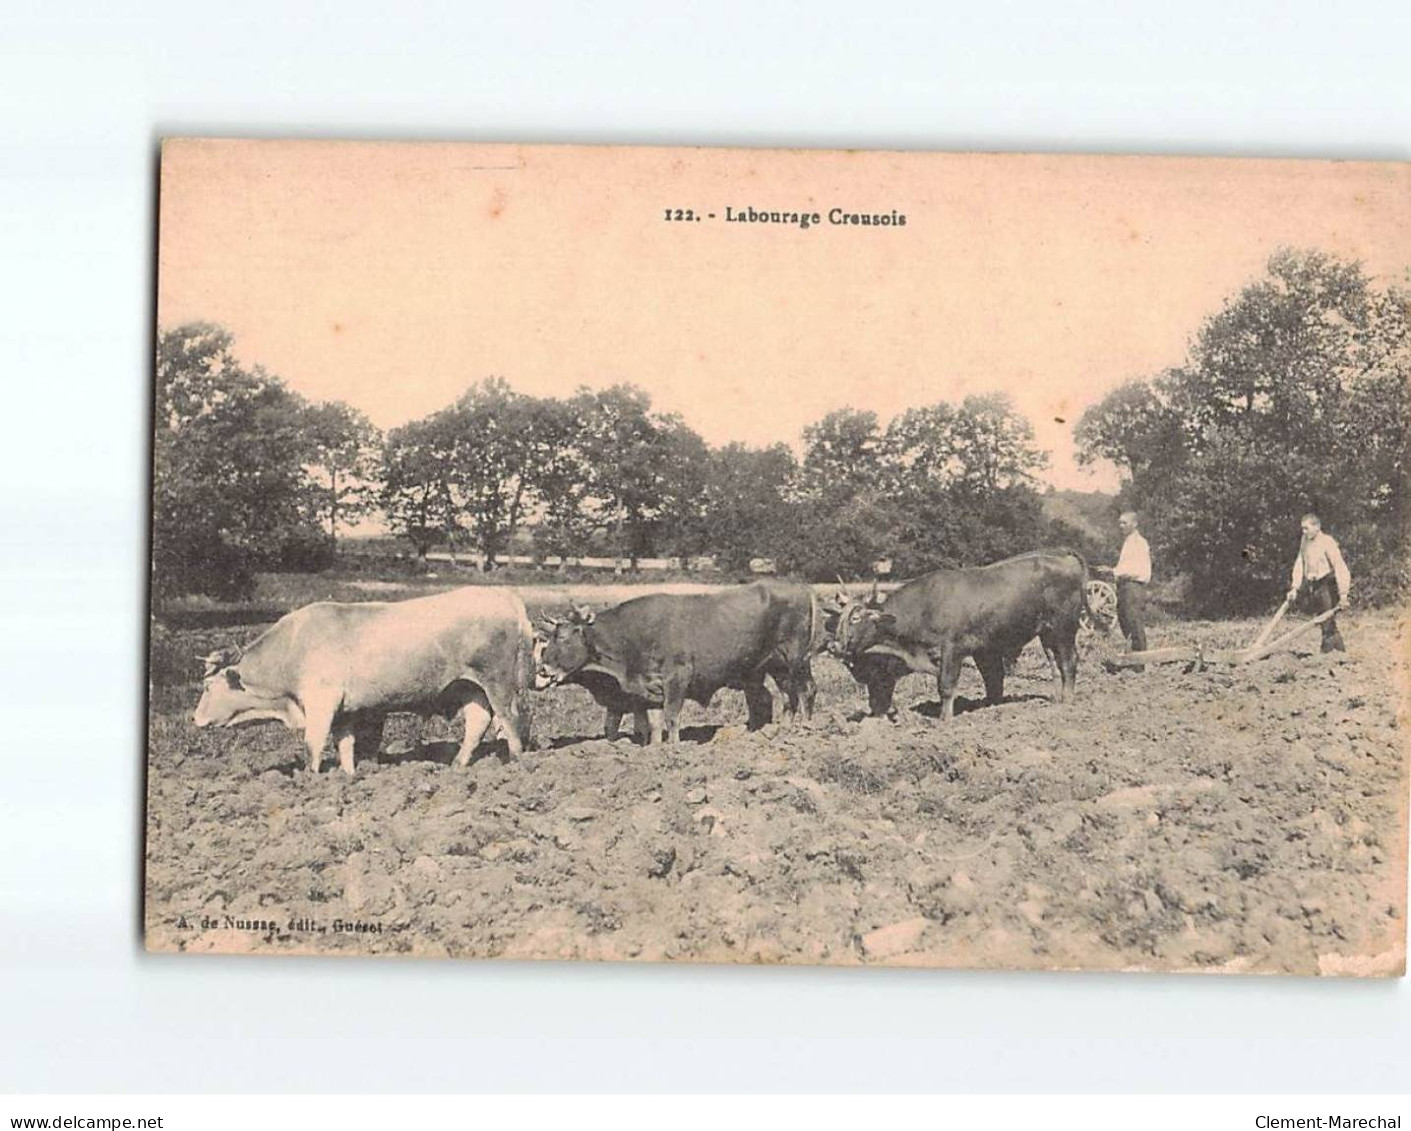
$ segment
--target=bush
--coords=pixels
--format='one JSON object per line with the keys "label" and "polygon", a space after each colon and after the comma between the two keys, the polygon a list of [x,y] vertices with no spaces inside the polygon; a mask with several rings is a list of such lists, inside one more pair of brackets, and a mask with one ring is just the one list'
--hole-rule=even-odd
{"label": "bush", "polygon": [[1387,605],[1402,605],[1411,593],[1411,563],[1404,555],[1393,550],[1376,548],[1366,558],[1359,554],[1360,547],[1354,536],[1342,542],[1343,554],[1348,560],[1348,567],[1352,572],[1352,598],[1356,605],[1370,605],[1372,609]]}
{"label": "bush", "polygon": [[247,601],[254,593],[256,556],[243,548],[231,545],[214,533],[194,532],[181,539],[171,539],[154,547],[152,582],[153,599],[156,603],[187,594],[200,594],[221,601]]}
{"label": "bush", "polygon": [[336,545],[333,539],[320,532],[308,531],[296,531],[287,535],[274,558],[274,569],[286,572],[316,573],[331,569],[337,562]]}

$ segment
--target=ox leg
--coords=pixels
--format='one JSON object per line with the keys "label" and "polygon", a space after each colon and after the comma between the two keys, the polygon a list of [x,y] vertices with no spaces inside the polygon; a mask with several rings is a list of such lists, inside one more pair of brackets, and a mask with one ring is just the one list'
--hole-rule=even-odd
{"label": "ox leg", "polygon": [[308,765],[310,773],[318,773],[321,768],[324,749],[332,728],[337,709],[337,703],[330,698],[321,699],[315,696],[307,696],[305,703],[306,722],[304,735],[309,754]]}
{"label": "ox leg", "polygon": [[528,728],[523,705],[518,694],[497,687],[493,688],[487,687],[485,693],[506,740],[509,752],[512,757],[518,757],[522,755],[528,740]]}
{"label": "ox leg", "polygon": [[795,684],[800,697],[802,712],[802,718],[806,721],[811,719],[814,711],[817,693],[817,686],[812,673],[811,659],[806,658],[799,666],[795,674]]}
{"label": "ox leg", "polygon": [[[386,717],[384,713],[369,713],[360,717],[354,729],[354,753],[357,758],[366,759],[375,758],[380,748]],[[352,773],[351,764],[342,766],[347,772]],[[340,746],[340,764],[342,762]]]}
{"label": "ox leg", "polygon": [[780,687],[783,698],[783,722],[792,723],[798,719],[802,705],[802,699],[798,685],[792,677],[787,676]]}
{"label": "ox leg", "polygon": [[515,757],[520,757],[531,745],[531,721],[528,707],[522,694],[514,694],[510,698],[504,718],[508,720],[509,726],[505,734],[510,754]]}
{"label": "ox leg", "polygon": [[817,688],[813,678],[810,657],[804,656],[801,660],[782,670],[775,677],[786,697],[786,718],[790,721],[795,721],[801,716],[804,721],[811,719],[816,699]]}
{"label": "ox leg", "polygon": [[660,708],[650,708],[645,711],[648,729],[647,744],[660,744],[663,740],[663,719],[664,711]]}
{"label": "ox leg", "polygon": [[1000,652],[976,652],[974,658],[983,680],[985,688],[987,704],[994,705],[1002,702],[1005,676],[1005,660]]}
{"label": "ox leg", "polygon": [[349,776],[353,776],[355,772],[355,751],[356,739],[355,732],[351,729],[338,728],[334,733],[340,769]]}
{"label": "ox leg", "polygon": [[458,767],[465,767],[483,738],[491,722],[492,712],[488,698],[480,688],[476,687],[463,708],[464,738],[453,764]]}
{"label": "ox leg", "polygon": [[773,717],[773,697],[765,683],[763,673],[744,683],[743,689],[747,705],[747,729],[756,730],[771,722]]}
{"label": "ox leg", "polygon": [[895,687],[898,681],[898,675],[886,665],[878,664],[866,672],[865,679],[868,693],[869,713],[874,717],[884,717],[892,712]]}
{"label": "ox leg", "polygon": [[1041,635],[1041,640],[1046,650],[1054,655],[1060,678],[1056,701],[1063,703],[1075,691],[1077,664],[1076,624],[1072,630],[1045,630]]}
{"label": "ox leg", "polygon": [[652,723],[649,717],[649,711],[643,708],[638,708],[633,712],[634,718],[634,734],[636,739],[644,745],[651,741],[652,729]]}
{"label": "ox leg", "polygon": [[797,717],[800,709],[801,699],[800,695],[801,683],[797,666],[783,661],[768,668],[768,674],[777,686],[783,701],[783,716],[785,722],[793,722]]}
{"label": "ox leg", "polygon": [[941,700],[941,720],[953,719],[956,690],[964,657],[960,655],[952,645],[947,644],[942,650],[937,663],[938,673],[938,690]]}
{"label": "ox leg", "polygon": [[615,742],[619,740],[621,724],[624,712],[610,708],[605,708],[605,715],[604,729],[606,741]]}
{"label": "ox leg", "polygon": [[662,719],[666,735],[666,741],[673,745],[679,743],[679,714],[684,703],[688,682],[688,674],[683,671],[672,671],[664,681]]}
{"label": "ox leg", "polygon": [[747,710],[747,728],[754,731],[774,720],[774,698],[766,682],[765,672],[760,672],[742,684],[742,689],[746,698]]}
{"label": "ox leg", "polygon": [[385,715],[380,713],[361,713],[339,721],[333,730],[340,767],[344,773],[350,776],[354,775],[357,756],[368,758],[375,756],[380,745]]}

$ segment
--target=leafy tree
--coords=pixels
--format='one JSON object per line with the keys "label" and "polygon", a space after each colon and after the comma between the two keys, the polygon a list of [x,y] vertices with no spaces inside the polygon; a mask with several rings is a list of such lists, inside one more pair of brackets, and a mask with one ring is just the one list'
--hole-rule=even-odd
{"label": "leafy tree", "polygon": [[803,434],[805,453],[801,469],[801,492],[814,501],[835,503],[882,489],[884,460],[883,438],[876,414],[870,411],[843,409],[829,414],[816,424],[806,427]]}
{"label": "leafy tree", "polygon": [[573,402],[578,424],[578,444],[583,460],[587,492],[585,503],[597,518],[595,524],[607,532],[613,552],[620,555],[637,546],[632,562],[634,569],[646,526],[655,509],[655,472],[660,466],[660,453],[654,449],[655,434],[650,419],[650,398],[642,389],[620,384],[598,392],[585,388],[580,389]]}
{"label": "leafy tree", "polygon": [[585,553],[599,529],[599,518],[594,503],[589,497],[588,472],[576,448],[563,449],[557,459],[546,468],[538,513],[533,525],[534,552],[538,556],[558,555],[565,558]]}
{"label": "leafy tree", "polygon": [[454,428],[452,491],[465,523],[490,569],[511,539],[537,496],[540,479],[551,460],[556,421],[538,400],[516,393],[502,378],[493,377],[472,386],[448,411],[450,426]]}
{"label": "leafy tree", "polygon": [[892,553],[892,502],[883,433],[874,412],[849,408],[834,411],[803,431],[804,453],[795,485],[796,517],[779,557],[785,570],[818,580],[840,575],[853,578],[871,576],[874,562]]}
{"label": "leafy tree", "polygon": [[811,576],[867,576],[878,559],[891,559],[895,574],[910,575],[930,569],[979,564],[1035,547],[1043,535],[1042,505],[1033,483],[1046,458],[1035,448],[1032,427],[1004,396],[969,397],[958,405],[943,403],[907,410],[881,429],[874,413],[839,410],[805,431],[806,450],[799,477],[800,514],[790,567]]}
{"label": "leafy tree", "polygon": [[917,493],[947,489],[959,480],[965,470],[956,433],[957,410],[952,406],[943,402],[934,405],[908,409],[890,422],[878,446],[880,459],[886,470],[889,490]]}
{"label": "leafy tree", "polygon": [[192,323],[162,331],[158,336],[154,398],[153,589],[159,599],[182,593],[204,593],[224,598],[247,596],[253,586],[253,570],[274,557],[288,540],[306,536],[307,482],[304,469],[309,450],[303,429],[305,402],[259,366],[247,370],[234,358],[232,335],[209,323]]}
{"label": "leafy tree", "polygon": [[884,447],[896,528],[893,553],[898,570],[913,573],[932,568],[979,564],[1033,548],[1041,540],[1042,504],[1033,485],[1036,473],[1046,465],[1046,457],[1034,447],[1033,428],[1005,395],[969,396],[957,407],[945,403],[913,409],[894,419],[888,427]]}
{"label": "leafy tree", "polygon": [[1172,392],[1182,378],[1178,371],[1169,371],[1152,380],[1135,379],[1122,384],[1105,398],[1100,408],[1087,410],[1074,428],[1080,463],[1090,464],[1100,457],[1125,468],[1133,478],[1146,478],[1152,468],[1168,466],[1180,456],[1186,442],[1181,415],[1171,406]]}
{"label": "leafy tree", "polygon": [[576,441],[586,479],[584,506],[598,528],[603,531],[613,552],[628,559],[634,571],[641,557],[650,554],[666,526],[673,524],[688,531],[697,521],[705,468],[705,444],[677,417],[651,413],[649,395],[632,385],[618,385],[599,391],[582,388],[571,403],[577,420]]}
{"label": "leafy tree", "polygon": [[533,420],[529,432],[535,470],[533,498],[524,510],[525,525],[532,525],[534,553],[538,556],[559,555],[565,557],[583,553],[592,538],[597,522],[588,493],[589,472],[581,444],[579,421],[574,405],[552,398],[532,401]]}
{"label": "leafy tree", "polygon": [[978,498],[985,498],[999,492],[1032,487],[1038,472],[1047,467],[1047,456],[1034,447],[1034,433],[1031,423],[1015,409],[1007,393],[967,396],[949,422],[949,441],[953,462],[958,468],[955,484],[960,490]]}
{"label": "leafy tree", "polygon": [[572,520],[582,504],[583,465],[574,444],[572,414],[562,402],[517,394],[503,379],[494,377],[473,385],[449,408],[389,433],[385,449],[386,472],[382,500],[393,530],[411,541],[422,557],[440,540],[456,548],[464,534],[483,555],[486,569],[492,568],[523,524],[534,516],[568,536],[562,549],[544,552],[567,552],[583,528]]}
{"label": "leafy tree", "polygon": [[1411,441],[1411,341],[1406,290],[1374,287],[1359,264],[1314,251],[1282,251],[1271,257],[1265,276],[1249,284],[1199,327],[1184,365],[1144,382],[1129,382],[1086,412],[1075,430],[1080,460],[1110,459],[1127,477],[1123,500],[1144,510],[1157,559],[1189,574],[1200,603],[1214,610],[1243,610],[1281,593],[1298,540],[1298,516],[1316,510],[1342,542],[1357,575],[1360,596],[1389,597],[1404,581],[1407,470]]}
{"label": "leafy tree", "polygon": [[381,475],[381,434],[363,413],[344,403],[335,401],[312,405],[304,413],[305,434],[311,450],[308,468],[310,506],[317,524],[326,529],[330,543],[336,542],[339,529],[369,515],[376,507]]}
{"label": "leafy tree", "polygon": [[660,465],[657,472],[659,499],[653,518],[645,527],[644,551],[649,547],[653,553],[682,557],[684,563],[691,555],[711,549],[712,540],[706,492],[711,468],[711,453],[706,442],[675,413],[655,417],[655,443],[660,451]]}
{"label": "leafy tree", "polygon": [[705,535],[701,548],[714,554],[719,566],[730,573],[746,572],[753,557],[775,558],[786,555],[796,513],[790,497],[799,466],[788,446],[779,444],[756,450],[735,442],[710,453],[705,475],[704,494]]}
{"label": "leafy tree", "polygon": [[455,495],[458,422],[450,413],[443,411],[392,430],[386,435],[383,456],[384,478],[380,501],[392,531],[411,542],[418,556],[424,558],[436,543],[444,542],[454,549],[460,532],[460,511]]}

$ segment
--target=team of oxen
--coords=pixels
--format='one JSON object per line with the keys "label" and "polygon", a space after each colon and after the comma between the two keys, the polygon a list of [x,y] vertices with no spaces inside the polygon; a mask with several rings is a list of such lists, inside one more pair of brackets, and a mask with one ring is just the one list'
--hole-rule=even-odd
{"label": "team of oxen", "polygon": [[225,649],[205,657],[204,690],[193,719],[197,726],[229,726],[271,718],[305,734],[311,770],[318,771],[331,735],[343,770],[352,774],[356,760],[376,754],[387,714],[464,715],[464,738],[454,764],[465,766],[494,723],[516,757],[529,745],[527,693],[569,683],[582,685],[605,711],[607,738],[618,738],[623,718],[631,714],[638,739],[677,742],[681,707],[687,698],[706,705],[723,687],[743,691],[752,730],[773,721],[774,700],[766,681],[778,686],[787,719],[811,716],[816,692],[811,663],[821,651],[832,652],[866,688],[871,715],[888,714],[897,680],[914,671],[936,677],[945,719],[951,716],[961,665],[969,657],[979,669],[989,704],[1001,701],[1007,665],[1037,636],[1059,672],[1058,701],[1073,693],[1077,664],[1076,638],[1085,606],[1086,564],[1074,551],[1031,552],[986,566],[930,572],[890,592],[852,600],[842,590],[825,602],[807,585],[770,579],[702,594],[650,594],[595,612],[583,607],[533,626],[520,597],[510,588],[472,586],[404,602],[318,603],[291,612],[243,649]]}

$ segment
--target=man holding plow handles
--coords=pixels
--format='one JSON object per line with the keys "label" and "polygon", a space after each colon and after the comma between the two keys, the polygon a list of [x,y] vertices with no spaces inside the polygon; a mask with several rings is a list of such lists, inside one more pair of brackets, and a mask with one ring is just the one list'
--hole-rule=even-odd
{"label": "man holding plow handles", "polygon": [[[1350,573],[1335,539],[1323,531],[1317,514],[1308,513],[1301,518],[1302,540],[1292,571],[1291,583],[1286,600],[1291,605],[1298,597],[1300,590],[1306,587],[1315,614],[1335,609],[1347,609],[1351,582]],[[1346,648],[1336,622],[1336,615],[1322,622],[1322,652],[1345,652]]]}

